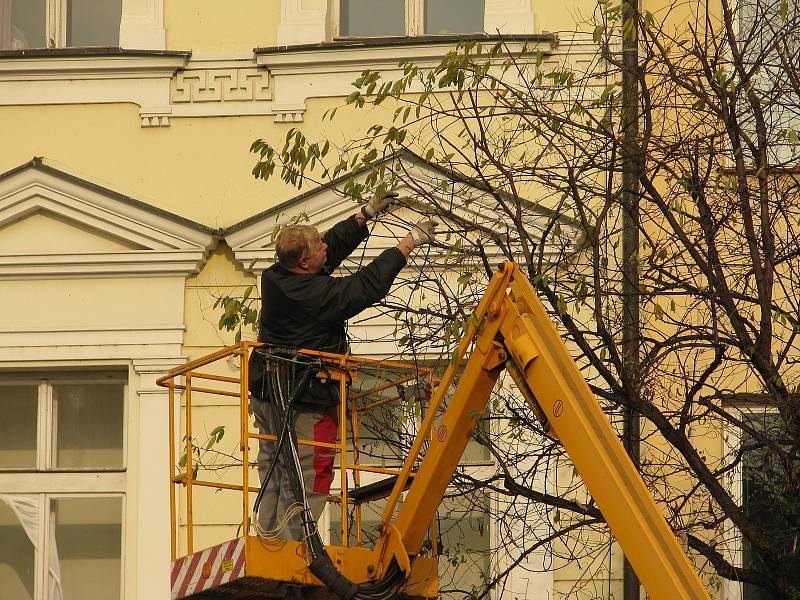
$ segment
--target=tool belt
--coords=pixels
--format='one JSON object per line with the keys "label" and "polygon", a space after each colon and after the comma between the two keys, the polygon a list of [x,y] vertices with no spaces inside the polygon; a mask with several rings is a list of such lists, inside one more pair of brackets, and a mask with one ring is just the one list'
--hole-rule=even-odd
{"label": "tool belt", "polygon": [[[275,394],[280,392],[272,387],[278,384],[283,392],[294,398],[294,404],[323,408],[338,405],[340,400],[339,381],[331,377],[329,372],[316,360],[288,349],[268,348],[260,347],[252,351],[249,360],[249,390],[251,395],[260,400],[274,403]],[[310,369],[310,374],[306,376]]]}

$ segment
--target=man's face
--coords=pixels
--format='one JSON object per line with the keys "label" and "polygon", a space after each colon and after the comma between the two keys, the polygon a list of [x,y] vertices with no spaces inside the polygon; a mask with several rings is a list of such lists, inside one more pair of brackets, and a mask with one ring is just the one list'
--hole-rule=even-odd
{"label": "man's face", "polygon": [[315,240],[311,240],[309,244],[309,255],[301,260],[304,267],[309,273],[319,273],[326,261],[327,257],[327,244],[317,237]]}

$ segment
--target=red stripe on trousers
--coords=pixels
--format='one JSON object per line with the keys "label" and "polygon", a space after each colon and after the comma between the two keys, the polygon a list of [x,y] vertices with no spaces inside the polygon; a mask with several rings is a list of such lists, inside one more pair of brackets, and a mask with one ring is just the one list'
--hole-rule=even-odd
{"label": "red stripe on trousers", "polygon": [[[335,456],[334,448],[314,447],[314,464],[315,478],[312,488],[315,493],[325,494],[329,493],[333,477],[333,467]],[[328,411],[314,426],[314,441],[335,444],[338,428],[338,407],[331,407]]]}

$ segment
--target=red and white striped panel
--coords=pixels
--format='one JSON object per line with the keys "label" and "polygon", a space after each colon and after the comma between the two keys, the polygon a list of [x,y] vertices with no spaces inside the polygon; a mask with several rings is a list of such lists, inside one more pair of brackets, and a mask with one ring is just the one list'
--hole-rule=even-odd
{"label": "red and white striped panel", "polygon": [[178,559],[172,563],[171,584],[171,600],[177,600],[205,590],[219,586],[232,580],[244,576],[245,558],[245,538],[238,538]]}

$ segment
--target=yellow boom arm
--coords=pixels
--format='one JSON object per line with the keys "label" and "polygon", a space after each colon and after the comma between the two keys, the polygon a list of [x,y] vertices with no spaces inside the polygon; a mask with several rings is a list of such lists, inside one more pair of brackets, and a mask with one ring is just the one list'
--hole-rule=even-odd
{"label": "yellow boom arm", "polygon": [[[709,595],[645,486],[541,304],[532,285],[515,264],[507,263],[494,275],[452,363],[434,392],[425,420],[383,513],[383,534],[375,548],[381,573],[394,558],[405,571],[410,559],[419,553],[427,528],[443,496],[476,423],[502,370],[507,368],[534,412],[549,423],[550,433],[559,438],[650,597],[657,600],[708,599]],[[391,516],[409,478],[414,458],[430,432],[429,447],[394,521]],[[442,419],[434,423],[435,414],[470,346],[474,346]]]}

